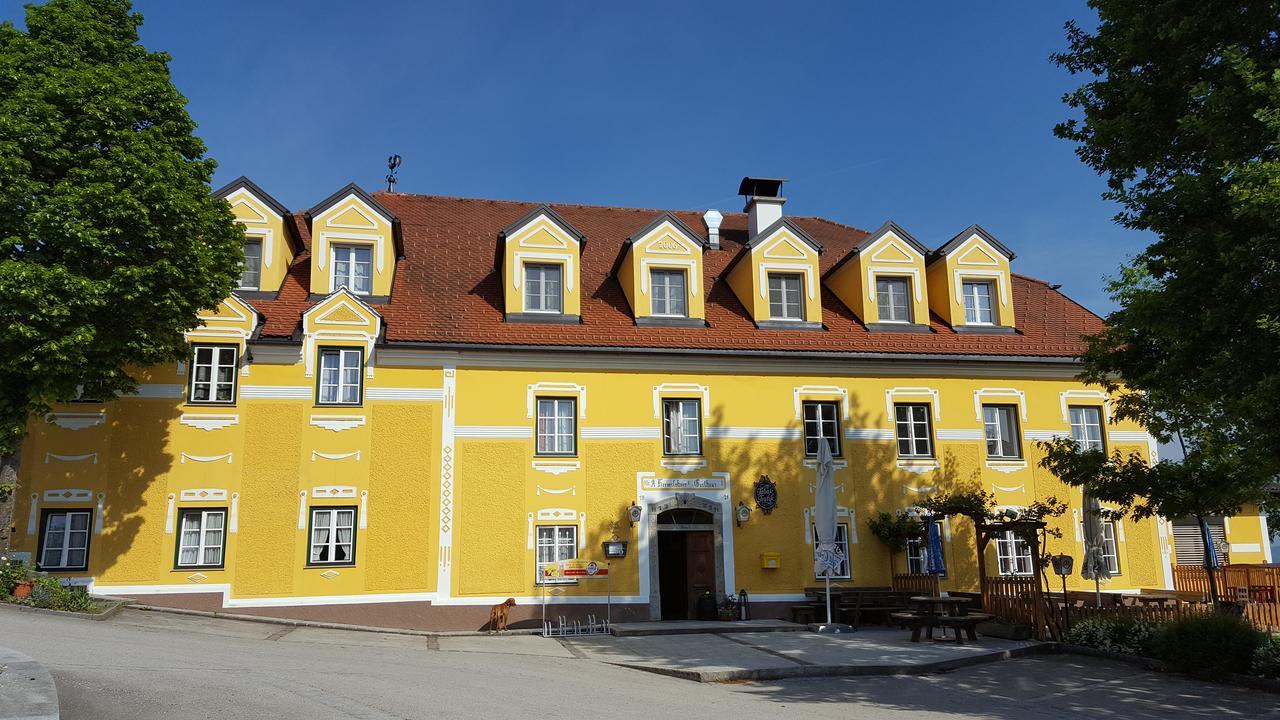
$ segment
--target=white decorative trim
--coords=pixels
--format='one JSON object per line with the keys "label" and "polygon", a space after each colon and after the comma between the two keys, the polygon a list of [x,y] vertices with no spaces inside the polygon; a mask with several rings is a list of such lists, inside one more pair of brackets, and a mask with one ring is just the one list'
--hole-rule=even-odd
{"label": "white decorative trim", "polygon": [[661,438],[661,429],[657,427],[624,427],[620,426],[614,427],[596,426],[598,427],[580,427],[579,432],[582,439],[608,439],[615,440],[619,439],[636,440],[653,440]]}
{"label": "white decorative trim", "polygon": [[1112,444],[1147,444],[1151,438],[1150,434],[1145,431],[1136,431],[1110,430],[1108,433],[1109,439]]}
{"label": "white decorative trim", "polygon": [[1028,429],[1023,431],[1024,439],[1030,442],[1035,441],[1043,441],[1047,442],[1057,439],[1071,437],[1069,432],[1054,430],[1032,430]]}
{"label": "white decorative trim", "polygon": [[232,493],[230,503],[230,513],[228,523],[228,534],[236,534],[238,531],[238,510],[240,494],[238,493]]}
{"label": "white decorative trim", "polygon": [[550,522],[571,521],[576,523],[578,516],[577,510],[566,508],[546,508],[537,510],[536,520],[544,522]]}
{"label": "white decorative trim", "polygon": [[981,441],[985,439],[985,434],[983,430],[975,429],[945,429],[937,428],[935,432],[938,441]]}
{"label": "white decorative trim", "polygon": [[[1258,518],[1260,523],[1261,537],[1264,541],[1269,539],[1270,535],[1268,527],[1268,517],[1266,513],[1259,513]],[[1262,542],[1264,557],[1264,563],[1269,564],[1274,563],[1271,544],[1270,542]]]}
{"label": "white decorative trim", "polygon": [[360,493],[360,508],[358,525],[361,530],[367,529],[368,509],[368,491],[363,489]]}
{"label": "white decorative trim", "polygon": [[44,462],[46,465],[52,460],[56,460],[66,462],[76,462],[86,460],[91,460],[93,464],[97,464],[98,453],[94,452],[76,455],[63,455],[54,453],[46,452]]}
{"label": "white decorative trim", "polygon": [[919,494],[932,493],[936,488],[935,486],[913,487],[904,485],[903,488],[904,494],[909,493],[915,493]]}
{"label": "white decorative trim", "polygon": [[167,498],[166,515],[164,531],[165,534],[173,534],[174,530],[175,514],[175,501],[176,497],[174,493],[168,493]]}
{"label": "white decorative trim", "polygon": [[868,288],[868,300],[876,303],[877,284],[876,280],[877,276],[891,277],[905,275],[910,275],[915,304],[923,303],[923,292],[920,271],[918,267],[908,267],[904,264],[900,266],[883,266],[869,265],[866,270],[867,274],[866,280]]}
{"label": "white decorative trim", "polygon": [[105,420],[105,411],[84,413],[57,412],[48,414],[45,419],[48,423],[60,428],[70,430],[80,430],[103,424]]}
{"label": "white decorative trim", "polygon": [[575,460],[533,460],[530,467],[534,470],[556,475],[578,470],[581,468],[580,462]]}
{"label": "white decorative trim", "polygon": [[997,491],[1008,492],[1025,492],[1026,489],[1025,484],[1014,486],[1000,486],[993,483],[992,488]]}
{"label": "white decorative trim", "polygon": [[454,432],[456,438],[499,439],[527,439],[533,437],[533,429],[529,426],[456,426]]}
{"label": "white decorative trim", "polygon": [[574,279],[575,264],[573,255],[567,252],[563,253],[524,251],[515,251],[513,255],[513,262],[516,268],[514,273],[513,286],[516,290],[520,289],[524,274],[523,270],[526,258],[537,261],[553,261],[561,263],[564,269],[564,282],[561,289],[567,294],[574,294],[576,290]]}
{"label": "white decorative trim", "polygon": [[38,519],[38,502],[39,496],[35,493],[31,493],[30,497],[28,523],[27,526],[27,535],[33,536],[37,533]]}
{"label": "white decorative trim", "polygon": [[308,494],[306,490],[299,491],[299,501],[297,525],[297,530],[305,530],[307,526],[307,515],[306,511],[307,505],[306,500]]}
{"label": "white decorative trim", "polygon": [[578,398],[578,417],[584,420],[587,416],[587,390],[585,386],[574,383],[558,382],[539,382],[527,385],[526,407],[527,411],[527,417],[531,419],[535,417],[535,398],[539,393],[564,394],[575,394]]}
{"label": "white decorative trim", "polygon": [[586,548],[586,534],[585,530],[586,518],[587,516],[585,512],[580,512],[578,519],[578,547],[580,551]]}
{"label": "white decorative trim", "polygon": [[1082,521],[1080,515],[1080,509],[1076,508],[1072,508],[1072,523],[1074,530],[1075,541],[1078,543],[1083,543],[1083,538]]}
{"label": "white decorative trim", "polygon": [[227,464],[232,464],[233,457],[231,451],[222,455],[212,456],[206,456],[192,455],[185,452],[180,452],[180,464],[184,464],[189,460],[196,462],[204,463],[217,462],[225,459]]}
{"label": "white decorative trim", "polygon": [[133,396],[141,398],[163,398],[167,399],[184,397],[186,387],[184,385],[176,384],[164,384],[144,383],[139,385]]}
{"label": "white decorative trim", "polygon": [[896,466],[900,469],[908,472],[917,474],[929,472],[938,469],[939,463],[935,460],[915,460],[897,459]]}
{"label": "white decorative trim", "polygon": [[436,402],[444,400],[444,391],[440,388],[366,388],[365,393],[365,399],[372,401],[416,401]]}
{"label": "white decorative trim", "polygon": [[187,576],[186,578],[189,582],[196,583],[200,583],[209,578],[206,574],[197,572]]}
{"label": "white decorative trim", "polygon": [[93,498],[93,492],[86,489],[50,489],[43,492],[42,501],[46,503],[64,502],[71,503],[90,502]]}
{"label": "white decorative trim", "polygon": [[569,494],[572,496],[576,496],[576,485],[561,489],[553,489],[544,487],[539,484],[536,487],[535,495],[540,495],[544,493],[555,495]]}
{"label": "white decorative trim", "polygon": [[1025,392],[1015,388],[988,387],[975,390],[973,394],[975,414],[975,419],[979,422],[984,422],[983,411],[982,413],[983,397],[1016,397],[1019,404],[1021,420],[1025,423],[1027,419],[1027,410]]}
{"label": "white decorative trim", "polygon": [[456,459],[455,453],[456,413],[457,406],[456,369],[452,362],[442,365],[443,389],[443,414],[441,436],[439,495],[439,533],[437,545],[438,565],[437,569],[436,594],[446,602],[452,595],[452,532],[454,521],[454,503],[453,490]]}
{"label": "white decorative trim", "polygon": [[179,424],[207,431],[222,429],[239,423],[239,418],[237,414],[184,414],[179,417]]}
{"label": "white decorative trim", "polygon": [[709,464],[705,458],[695,457],[665,457],[660,459],[660,465],[664,468],[682,474],[706,468]]}
{"label": "white decorative trim", "polygon": [[801,428],[775,427],[745,427],[723,426],[707,426],[705,430],[705,438],[710,439],[745,439],[752,440],[763,439],[794,440],[803,439],[803,434]]}
{"label": "white decorative trim", "polygon": [[314,394],[314,388],[310,386],[279,386],[257,385],[242,385],[239,390],[241,399],[311,399]]}
{"label": "white decorative trim", "polygon": [[203,489],[189,489],[180,491],[178,498],[179,502],[226,501],[229,493],[226,489],[214,488],[205,488]]}
{"label": "white decorative trim", "polygon": [[311,451],[311,461],[314,462],[319,458],[330,460],[340,460],[354,458],[357,463],[361,458],[361,452],[359,450],[347,453],[325,453],[314,450]]}
{"label": "white decorative trim", "polygon": [[1007,474],[1028,468],[1028,463],[1024,460],[1016,460],[1012,461],[1006,460],[987,460],[985,464],[988,469]]}
{"label": "white decorative trim", "polygon": [[853,441],[891,441],[895,439],[893,429],[871,428],[846,428],[845,433],[845,439]]}
{"label": "white decorative trim", "polygon": [[667,258],[640,258],[641,286],[641,295],[648,295],[650,270],[657,269],[677,268],[686,270],[690,295],[695,298],[699,295],[701,274],[698,260],[679,260]]}
{"label": "white decorative trim", "polygon": [[[816,286],[814,278],[815,274],[811,262],[759,262],[756,268],[759,274],[760,292],[760,298],[768,298],[768,275],[770,270],[781,271],[791,273],[802,273],[805,277],[807,296],[808,300],[814,300],[816,296]],[[807,317],[807,309],[803,309]]]}
{"label": "white decorative trim", "polygon": [[828,398],[832,396],[839,396],[842,413],[842,419],[846,421],[850,418],[847,388],[825,385],[802,385],[793,388],[793,401],[796,420],[802,420],[802,410],[804,398],[809,397]]}
{"label": "white decorative trim", "polygon": [[[836,458],[832,461],[834,470],[844,469],[848,467],[848,462],[841,458]],[[816,458],[806,458],[802,461],[802,465],[807,468],[816,469],[817,465],[817,461]]]}
{"label": "white decorative trim", "polygon": [[659,477],[654,472],[637,472],[637,478],[642,492],[651,491],[677,490],[684,491],[722,491],[728,488],[729,472],[712,472],[709,477],[697,478],[682,478]]}
{"label": "white decorative trim", "polygon": [[1069,406],[1069,399],[1083,399],[1102,400],[1103,404],[1106,424],[1111,422],[1111,409],[1109,397],[1105,392],[1097,390],[1067,390],[1059,393],[1062,420],[1064,424],[1070,425]]}
{"label": "white decorative trim", "polygon": [[310,425],[335,432],[339,432],[356,428],[366,424],[366,416],[362,415],[357,416],[351,415],[311,415],[309,421]]}
{"label": "white decorative trim", "polygon": [[535,550],[534,531],[534,514],[531,512],[527,514],[527,550]]}
{"label": "white decorative trim", "polygon": [[1007,273],[1003,270],[983,270],[964,268],[956,268],[953,272],[954,277],[955,297],[955,302],[963,308],[964,303],[963,292],[963,280],[969,278],[995,279],[997,286],[997,291],[1000,297],[1000,305],[1004,307],[1010,305],[1009,290],[1009,284]]}
{"label": "white decorative trim", "polygon": [[319,577],[326,580],[331,580],[335,579],[340,576],[340,572],[334,569],[329,569],[319,574]]}
{"label": "white decorative trim", "polygon": [[313,500],[327,499],[352,499],[356,497],[356,488],[353,486],[345,486],[330,485],[326,486],[314,486],[311,491],[311,496]]}
{"label": "white decorative trim", "polygon": [[1255,543],[1230,543],[1229,548],[1230,552],[1262,552],[1262,548],[1261,544]]}
{"label": "white decorative trim", "polygon": [[894,387],[885,390],[886,416],[891,423],[895,418],[894,407],[894,400],[896,396],[918,397],[930,396],[933,412],[932,423],[941,422],[940,399],[938,389],[927,387]]}
{"label": "white decorative trim", "polygon": [[[223,609],[247,607],[279,607],[372,604],[407,602],[436,602],[440,594],[429,592],[364,594],[344,595],[271,597],[230,599],[230,584],[134,585],[103,585],[92,581],[88,586],[91,593],[129,596],[163,594],[221,594]],[[480,598],[484,602],[475,602],[476,598],[468,598],[466,602],[452,602],[447,604],[491,605],[507,598],[496,599]],[[600,601],[594,596],[581,596],[581,600]],[[624,602],[621,598],[615,597],[615,602]],[[552,599],[548,597],[548,604],[552,603]]]}
{"label": "white decorative trim", "polygon": [[661,401],[666,394],[674,395],[682,393],[697,394],[701,396],[702,414],[704,418],[710,418],[710,392],[708,386],[692,383],[663,383],[652,387],[653,409],[653,417],[661,420]]}

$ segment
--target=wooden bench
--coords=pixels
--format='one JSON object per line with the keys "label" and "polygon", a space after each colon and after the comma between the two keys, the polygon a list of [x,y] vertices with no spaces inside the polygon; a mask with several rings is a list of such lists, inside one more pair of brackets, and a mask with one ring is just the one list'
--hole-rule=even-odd
{"label": "wooden bench", "polygon": [[912,612],[895,612],[890,615],[891,619],[912,631],[911,642],[919,642],[922,630],[928,630],[927,638],[932,639],[932,629],[936,627],[949,628],[954,630],[956,644],[963,644],[963,634],[973,641],[977,641],[976,630],[976,624],[992,619],[993,615],[982,613],[971,613],[964,615],[950,616]]}
{"label": "wooden bench", "polygon": [[941,627],[953,629],[957,644],[963,644],[961,629],[970,641],[977,641],[976,625],[992,619],[993,615],[982,613],[970,613],[964,615],[938,617],[937,622]]}

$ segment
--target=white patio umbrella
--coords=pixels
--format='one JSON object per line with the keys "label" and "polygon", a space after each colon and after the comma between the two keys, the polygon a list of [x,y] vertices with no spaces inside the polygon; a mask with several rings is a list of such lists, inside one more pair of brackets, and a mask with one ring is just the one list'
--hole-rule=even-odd
{"label": "white patio umbrella", "polygon": [[814,557],[815,575],[825,579],[826,589],[827,626],[833,626],[830,590],[830,577],[838,572],[845,558],[835,541],[836,531],[836,499],[834,475],[834,463],[828,444],[823,438],[818,441],[818,451],[816,469],[815,504],[815,515],[816,543]]}
{"label": "white patio umbrella", "polygon": [[1095,581],[1095,602],[1097,607],[1101,607],[1100,590],[1100,582],[1105,579],[1110,580],[1111,574],[1105,556],[1105,531],[1101,515],[1101,505],[1097,498],[1086,494],[1084,500],[1083,536],[1085,549],[1081,570],[1081,577]]}

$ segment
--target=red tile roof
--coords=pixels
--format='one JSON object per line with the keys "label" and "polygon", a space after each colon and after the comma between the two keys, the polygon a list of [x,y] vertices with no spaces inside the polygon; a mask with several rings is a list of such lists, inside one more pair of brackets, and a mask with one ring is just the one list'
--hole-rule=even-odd
{"label": "red tile roof", "polygon": [[[719,277],[746,242],[746,214],[726,212],[721,229],[721,250],[708,250],[704,257],[707,328],[636,327],[618,280],[610,275],[626,240],[664,210],[575,205],[549,205],[588,238],[582,257],[581,287],[582,299],[581,324],[505,323],[500,275],[495,263],[499,232],[539,205],[535,203],[377,192],[376,198],[401,220],[405,255],[397,264],[390,302],[377,307],[385,319],[387,343],[407,342],[446,345],[555,346],[569,347],[976,355],[1070,357],[1082,352],[1081,334],[1098,332],[1103,321],[1042,281],[1014,274],[1012,286],[1018,333],[1013,335],[957,334],[936,316],[930,318],[933,334],[870,332],[829,290],[822,293],[824,330],[758,330],[726,282]],[[296,258],[277,298],[251,301],[265,319],[259,335],[269,338],[288,338],[300,330],[301,314],[315,302],[309,300],[310,257],[305,253]],[[820,266],[825,273],[868,234],[864,231],[817,217],[791,218],[825,247]],[[693,229],[705,230],[699,211],[672,211]],[[310,249],[310,235],[299,214],[293,217],[303,245]]]}

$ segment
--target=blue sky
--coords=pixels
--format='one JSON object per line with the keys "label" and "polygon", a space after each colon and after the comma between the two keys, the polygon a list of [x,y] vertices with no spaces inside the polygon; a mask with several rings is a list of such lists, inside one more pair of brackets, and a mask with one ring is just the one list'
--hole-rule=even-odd
{"label": "blue sky", "polygon": [[[219,167],[216,185],[247,174],[289,207],[307,208],[350,180],[373,190],[381,185],[387,155],[403,155],[399,189],[407,192],[680,209],[742,209],[735,191],[742,175],[785,176],[788,214],[821,215],[869,230],[892,218],[932,248],[977,221],[1017,252],[1015,271],[1063,284],[1065,292],[1097,312],[1110,310],[1102,279],[1149,240],[1112,224],[1116,207],[1099,199],[1104,183],[1077,160],[1070,145],[1051,136],[1053,124],[1068,115],[1060,96],[1078,82],[1047,60],[1064,45],[1062,26],[1071,17],[1090,23],[1084,1],[956,3],[788,2],[679,3],[535,2],[184,2],[137,0],[146,46],[173,54],[172,73]],[[4,17],[20,20],[18,3],[5,2]]]}

